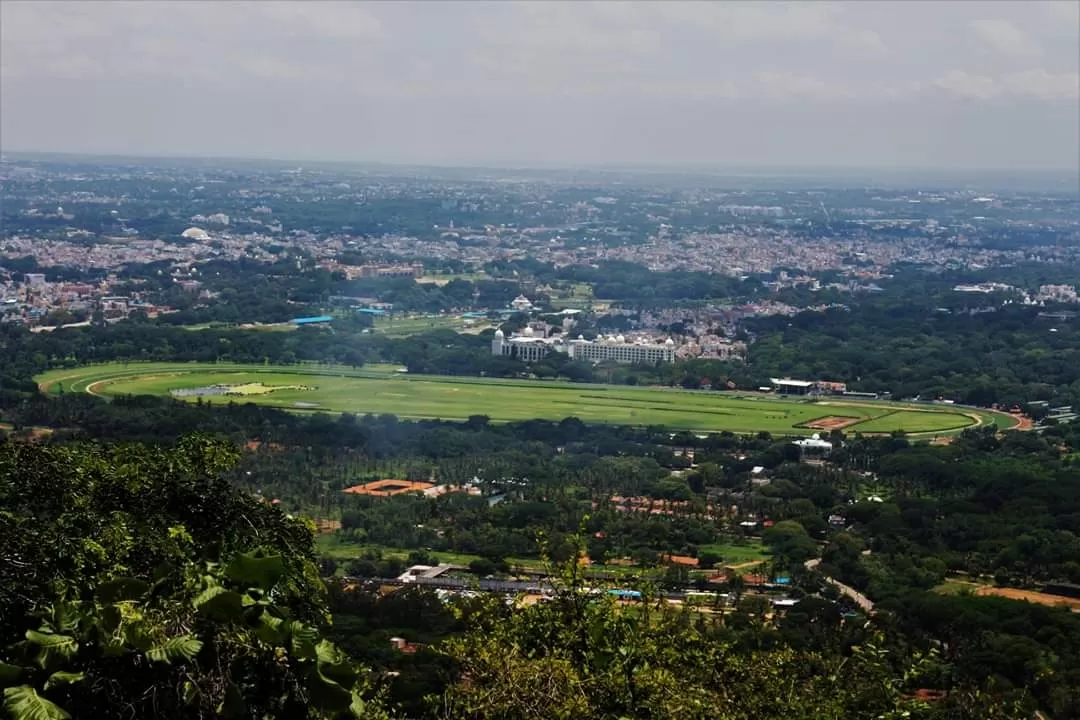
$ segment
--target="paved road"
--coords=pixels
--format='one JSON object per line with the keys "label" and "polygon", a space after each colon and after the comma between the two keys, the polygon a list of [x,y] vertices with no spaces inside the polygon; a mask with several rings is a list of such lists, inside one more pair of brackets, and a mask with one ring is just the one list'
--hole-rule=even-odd
{"label": "paved road", "polygon": [[[825,580],[829,583],[838,588],[840,592],[852,600],[867,613],[874,613],[874,603],[866,596],[853,588],[830,577],[826,576]],[[815,570],[820,563],[820,559],[814,559],[806,561],[805,566],[808,570]]]}

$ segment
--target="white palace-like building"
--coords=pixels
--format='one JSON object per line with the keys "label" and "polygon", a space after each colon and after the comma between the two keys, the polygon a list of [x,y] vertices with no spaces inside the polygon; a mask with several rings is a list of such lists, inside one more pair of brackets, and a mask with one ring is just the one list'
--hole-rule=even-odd
{"label": "white palace-like building", "polygon": [[576,339],[566,340],[561,336],[549,338],[538,335],[529,326],[520,333],[507,338],[501,329],[497,329],[492,340],[492,354],[511,357],[528,362],[540,360],[552,351],[566,353],[571,359],[596,363],[607,360],[628,364],[639,363],[653,364],[659,362],[674,362],[676,346],[670,337],[662,343],[652,343],[639,340],[628,341],[622,336],[600,336],[594,341],[585,340],[580,334]]}

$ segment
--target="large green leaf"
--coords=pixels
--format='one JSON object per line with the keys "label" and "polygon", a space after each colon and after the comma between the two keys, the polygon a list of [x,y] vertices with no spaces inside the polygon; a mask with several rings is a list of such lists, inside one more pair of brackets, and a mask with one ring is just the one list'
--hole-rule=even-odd
{"label": "large green leaf", "polygon": [[85,674],[81,672],[77,673],[62,671],[58,671],[53,673],[47,680],[43,689],[47,690],[53,687],[80,682],[85,679]]}
{"label": "large green leaf", "polygon": [[52,630],[64,633],[75,633],[80,623],[86,617],[74,603],[58,602],[53,607],[52,616],[50,625]]}
{"label": "large green leaf", "polygon": [[292,620],[288,625],[291,636],[291,652],[298,660],[317,660],[317,644],[319,640],[319,635],[316,629]]}
{"label": "large green leaf", "polygon": [[310,673],[308,687],[309,694],[312,704],[321,709],[340,712],[349,708],[352,703],[353,697],[351,692],[317,670]]}
{"label": "large green leaf", "polygon": [[284,564],[281,555],[261,556],[254,552],[238,555],[230,562],[225,571],[226,576],[231,580],[245,586],[253,586],[267,591],[274,587],[284,572]]}
{"label": "large green leaf", "polygon": [[78,645],[74,638],[65,635],[28,630],[25,635],[26,639],[33,644],[38,646],[40,650],[37,656],[37,661],[42,668],[47,668],[56,661],[72,657],[77,651]]}
{"label": "large green leaf", "polygon": [[4,708],[7,714],[14,720],[68,720],[72,717],[60,707],[48,700],[39,696],[33,688],[26,685],[4,689]]}
{"label": "large green leaf", "polygon": [[207,588],[194,599],[193,604],[201,612],[226,620],[236,620],[241,617],[243,609],[243,598],[238,592],[228,590],[220,586],[212,586]]}
{"label": "large green leaf", "polygon": [[150,585],[144,581],[128,577],[118,577],[99,585],[96,595],[98,600],[105,605],[117,602],[136,600],[144,596],[150,590]]}
{"label": "large green leaf", "polygon": [[147,652],[149,659],[155,662],[169,663],[181,659],[190,661],[194,659],[202,649],[203,643],[190,634],[169,639],[150,648]]}
{"label": "large green leaf", "polygon": [[260,640],[272,646],[282,646],[286,642],[287,636],[287,628],[283,620],[272,615],[268,611],[263,611],[259,618],[259,621],[256,627],[256,633]]}
{"label": "large green leaf", "polygon": [[324,639],[319,642],[316,648],[318,670],[321,675],[347,688],[351,688],[357,678],[357,672],[347,658],[333,643]]}
{"label": "large green leaf", "polygon": [[352,665],[340,650],[330,642],[324,639],[319,642],[315,649],[317,663],[308,688],[314,705],[327,710],[340,711],[346,710],[353,702],[353,694],[351,690],[358,676]]}

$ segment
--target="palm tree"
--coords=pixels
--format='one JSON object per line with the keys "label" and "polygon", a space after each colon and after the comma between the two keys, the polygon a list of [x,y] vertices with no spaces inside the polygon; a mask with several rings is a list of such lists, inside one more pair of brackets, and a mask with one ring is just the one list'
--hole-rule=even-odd
{"label": "palm tree", "polygon": [[734,604],[737,605],[741,598],[745,589],[745,582],[743,576],[733,571],[727,582],[728,592],[734,596]]}

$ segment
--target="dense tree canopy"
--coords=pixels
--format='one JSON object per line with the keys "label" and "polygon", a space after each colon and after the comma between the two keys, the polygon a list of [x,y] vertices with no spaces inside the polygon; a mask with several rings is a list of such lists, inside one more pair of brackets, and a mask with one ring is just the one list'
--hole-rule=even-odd
{"label": "dense tree canopy", "polygon": [[14,720],[50,718],[333,717],[348,713],[373,718],[379,711],[361,698],[367,681],[341,652],[319,636],[318,628],[326,621],[325,591],[314,565],[310,529],[230,487],[221,475],[237,460],[230,446],[191,436],[173,450],[156,450],[133,445],[48,447],[6,443],[0,446],[0,677],[4,687],[4,714]]}

